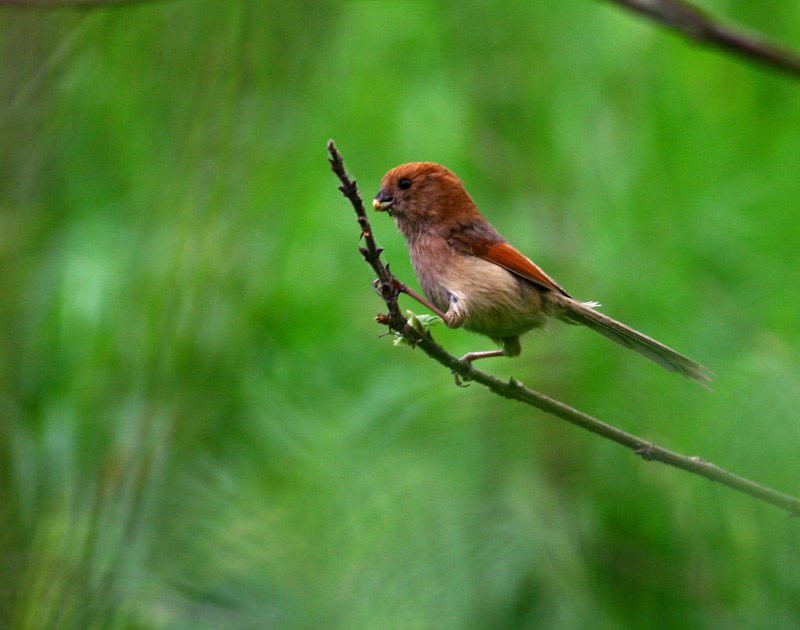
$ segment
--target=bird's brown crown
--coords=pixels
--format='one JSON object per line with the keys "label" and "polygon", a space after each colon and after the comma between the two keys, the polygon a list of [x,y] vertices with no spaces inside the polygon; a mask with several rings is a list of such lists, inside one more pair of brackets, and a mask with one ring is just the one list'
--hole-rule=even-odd
{"label": "bird's brown crown", "polygon": [[474,202],[466,191],[461,180],[451,171],[442,165],[430,162],[415,162],[401,165],[391,170],[383,177],[380,189],[373,205],[378,210],[387,210],[396,218],[399,224],[409,221],[426,224],[472,217],[478,212]]}

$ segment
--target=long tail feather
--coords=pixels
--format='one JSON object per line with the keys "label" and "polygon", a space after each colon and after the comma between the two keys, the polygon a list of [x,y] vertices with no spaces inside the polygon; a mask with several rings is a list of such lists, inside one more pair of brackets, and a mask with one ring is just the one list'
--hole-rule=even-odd
{"label": "long tail feather", "polygon": [[703,365],[647,336],[594,310],[594,304],[586,304],[567,298],[559,301],[564,309],[560,317],[569,322],[586,326],[623,346],[634,350],[666,369],[683,375],[707,387],[707,383],[711,381],[712,372]]}

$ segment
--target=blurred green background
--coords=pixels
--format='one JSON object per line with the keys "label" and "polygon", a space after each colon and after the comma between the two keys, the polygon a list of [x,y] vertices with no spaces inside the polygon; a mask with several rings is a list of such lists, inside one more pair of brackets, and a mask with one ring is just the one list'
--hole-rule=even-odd
{"label": "blurred green background", "polygon": [[[609,4],[587,0],[517,4],[404,1],[283,2],[184,0],[89,12],[0,10],[0,627],[18,629],[257,629],[800,628],[800,526],[778,510],[683,472],[655,464],[533,409],[491,395],[479,386],[457,389],[450,374],[418,351],[393,345],[373,319],[383,304],[369,286],[374,276],[358,254],[358,227],[326,161],[325,142],[333,137],[369,200],[385,171],[405,161],[435,160],[455,169],[492,222],[578,298],[603,302],[605,312],[704,362],[717,373],[713,394],[584,329],[563,326],[524,338],[522,358],[489,360],[481,367],[530,386],[670,449],[699,456],[784,492],[798,494],[800,434],[800,246],[800,83],[719,53],[699,48]],[[709,0],[703,6],[800,48],[800,3]],[[373,226],[394,272],[416,286],[402,239],[386,215],[374,215]],[[492,347],[489,341],[464,332],[435,329],[435,338],[455,354]]]}

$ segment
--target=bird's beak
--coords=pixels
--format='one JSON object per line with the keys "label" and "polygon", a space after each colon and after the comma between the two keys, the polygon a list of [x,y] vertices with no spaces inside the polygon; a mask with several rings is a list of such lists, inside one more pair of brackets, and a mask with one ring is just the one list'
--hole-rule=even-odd
{"label": "bird's beak", "polygon": [[377,211],[387,211],[391,214],[390,210],[393,206],[394,200],[393,196],[389,195],[381,188],[373,201],[373,209]]}

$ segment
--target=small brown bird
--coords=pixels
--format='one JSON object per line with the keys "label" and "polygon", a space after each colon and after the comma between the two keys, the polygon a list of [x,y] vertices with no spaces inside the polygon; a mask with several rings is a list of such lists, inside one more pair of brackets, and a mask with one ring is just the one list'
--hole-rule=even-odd
{"label": "small brown bird", "polygon": [[554,280],[535,264],[509,244],[481,213],[457,176],[447,168],[429,161],[400,165],[385,174],[373,203],[374,210],[386,211],[394,218],[407,243],[413,268],[433,310],[439,313],[448,327],[465,329],[487,336],[502,346],[502,350],[469,353],[462,358],[467,361],[494,356],[517,356],[521,353],[520,335],[556,319],[586,326],[625,347],[633,349],[663,367],[704,384],[710,380],[710,371],[702,365],[647,336],[596,311],[597,303],[576,301]]}

